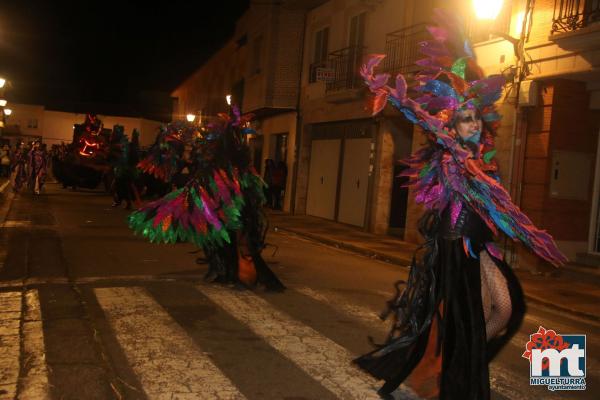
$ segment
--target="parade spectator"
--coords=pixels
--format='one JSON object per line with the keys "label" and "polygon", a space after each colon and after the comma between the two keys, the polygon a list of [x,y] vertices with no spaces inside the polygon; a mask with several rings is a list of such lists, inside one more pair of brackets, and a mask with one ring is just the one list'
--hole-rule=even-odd
{"label": "parade spectator", "polygon": [[10,166],[11,162],[10,157],[10,148],[8,144],[5,144],[0,150],[0,176],[3,177],[9,177],[10,175]]}
{"label": "parade spectator", "polygon": [[287,175],[287,167],[284,161],[279,161],[274,167],[271,174],[271,202],[270,206],[275,210],[282,210],[282,202],[283,194],[285,187]]}
{"label": "parade spectator", "polygon": [[272,206],[273,202],[272,197],[272,174],[275,167],[274,159],[265,159],[265,168],[263,176],[263,179],[266,185],[264,192],[266,200],[266,206],[270,208],[274,208]]}

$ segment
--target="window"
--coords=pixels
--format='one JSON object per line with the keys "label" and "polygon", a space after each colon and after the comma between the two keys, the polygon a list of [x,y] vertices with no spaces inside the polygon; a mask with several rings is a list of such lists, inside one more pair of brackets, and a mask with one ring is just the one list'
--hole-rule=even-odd
{"label": "window", "polygon": [[237,105],[240,109],[243,107],[244,87],[244,80],[242,79],[240,80],[235,82],[231,88],[232,101],[232,105],[233,104]]}
{"label": "window", "polygon": [[316,82],[317,68],[327,67],[326,66],[328,51],[328,45],[329,27],[316,31],[315,36],[313,58],[312,62],[310,66],[309,83],[313,83]]}
{"label": "window", "polygon": [[315,37],[313,63],[320,63],[325,62],[327,58],[328,48],[328,44],[329,28],[327,27],[316,32]]}
{"label": "window", "polygon": [[350,22],[349,47],[362,47],[364,43],[365,22],[366,18],[366,13],[364,12],[353,17]]}
{"label": "window", "polygon": [[38,120],[35,118],[30,118],[29,120],[28,118],[27,128],[36,129],[38,128]]}
{"label": "window", "polygon": [[251,70],[251,74],[257,74],[261,72],[261,56],[263,44],[263,39],[262,35],[255,38],[253,42],[253,48]]}

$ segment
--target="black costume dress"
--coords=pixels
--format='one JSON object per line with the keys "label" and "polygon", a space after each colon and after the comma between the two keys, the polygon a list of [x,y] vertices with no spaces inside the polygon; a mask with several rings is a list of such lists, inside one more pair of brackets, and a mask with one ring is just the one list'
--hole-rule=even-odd
{"label": "black costume dress", "polygon": [[[510,295],[512,313],[504,333],[487,341],[481,291],[480,260],[466,255],[463,245],[463,237],[470,237],[472,249],[478,254],[492,238],[491,232],[481,219],[467,206],[463,206],[454,227],[450,222],[450,213],[447,208],[440,217],[437,211],[430,211],[420,219],[419,229],[426,242],[420,249],[425,251],[421,260],[414,256],[405,290],[400,291],[399,286],[405,282],[396,283],[397,292],[395,298],[388,303],[388,312],[394,312],[395,323],[386,343],[375,350],[356,359],[356,363],[375,377],[387,381],[378,393],[384,397],[397,388],[415,368],[424,355],[428,345],[436,344],[436,354],[441,355],[441,372],[439,386],[439,399],[487,400],[490,396],[488,364],[519,327],[526,311],[521,287],[510,267],[503,261],[490,257],[505,277]],[[431,327],[435,318],[437,328],[434,333]],[[434,341],[429,340],[430,333],[437,335]]]}

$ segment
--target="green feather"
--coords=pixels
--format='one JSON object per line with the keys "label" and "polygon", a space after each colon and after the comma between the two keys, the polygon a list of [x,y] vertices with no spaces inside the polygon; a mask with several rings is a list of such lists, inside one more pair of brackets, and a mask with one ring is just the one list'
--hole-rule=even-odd
{"label": "green feather", "polygon": [[460,77],[465,80],[465,72],[467,64],[468,57],[462,57],[455,61],[451,68],[451,72]]}
{"label": "green feather", "polygon": [[486,164],[490,163],[490,162],[495,155],[497,151],[498,150],[494,149],[484,154],[483,159]]}

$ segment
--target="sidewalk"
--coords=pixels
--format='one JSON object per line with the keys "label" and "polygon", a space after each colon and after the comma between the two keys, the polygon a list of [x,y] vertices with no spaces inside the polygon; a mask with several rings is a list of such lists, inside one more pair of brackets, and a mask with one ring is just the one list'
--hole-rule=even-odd
{"label": "sidewalk", "polygon": [[[392,236],[372,234],[351,226],[315,217],[303,215],[290,215],[285,213],[269,210],[270,228],[295,234],[311,240],[357,253],[372,258],[399,265],[406,268],[410,263],[413,253],[417,246]],[[520,280],[527,300],[589,319],[600,321],[598,306],[600,302],[600,287],[597,283],[599,276],[596,270],[569,265],[562,268],[550,276],[542,275],[535,275],[526,270],[514,270]]]}

